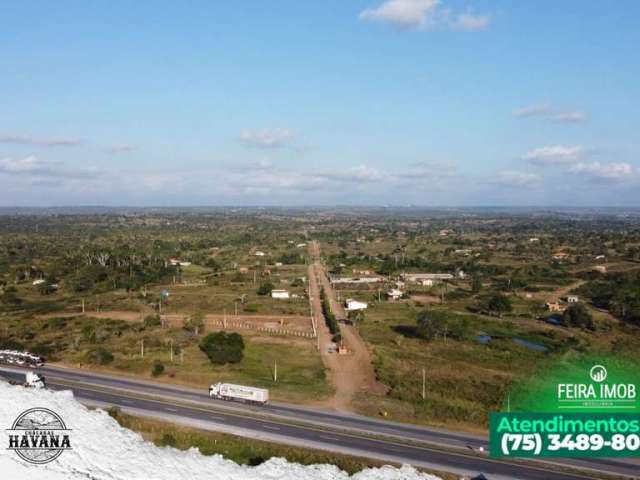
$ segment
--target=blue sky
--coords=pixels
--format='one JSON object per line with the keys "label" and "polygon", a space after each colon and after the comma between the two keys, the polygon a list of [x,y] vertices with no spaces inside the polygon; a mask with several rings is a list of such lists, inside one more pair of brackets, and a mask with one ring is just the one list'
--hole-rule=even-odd
{"label": "blue sky", "polygon": [[623,0],[610,5],[585,1],[411,0],[179,2],[116,1],[6,2],[0,20],[0,205],[168,205],[267,204],[570,205],[640,205],[640,65],[638,61],[640,2]]}

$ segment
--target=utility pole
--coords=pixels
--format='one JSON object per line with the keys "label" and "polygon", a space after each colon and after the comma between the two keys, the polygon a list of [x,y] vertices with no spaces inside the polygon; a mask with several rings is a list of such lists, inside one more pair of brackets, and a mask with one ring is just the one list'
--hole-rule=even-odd
{"label": "utility pole", "polygon": [[170,360],[172,364],[173,362],[173,343],[172,339],[169,341],[170,345]]}
{"label": "utility pole", "polygon": [[144,339],[142,339],[141,342],[141,358],[144,358]]}
{"label": "utility pole", "polygon": [[426,372],[424,367],[422,370],[422,399],[425,400],[426,398]]}
{"label": "utility pole", "polygon": [[226,309],[223,309],[223,328],[227,329],[226,328],[226,323],[227,319],[226,314]]}
{"label": "utility pole", "polygon": [[236,300],[234,303],[235,312],[235,316],[239,315],[238,314],[238,305]]}
{"label": "utility pole", "polygon": [[85,301],[86,300],[82,299],[82,312],[84,315],[85,311]]}
{"label": "utility pole", "polygon": [[274,360],[274,382],[277,382],[277,360]]}

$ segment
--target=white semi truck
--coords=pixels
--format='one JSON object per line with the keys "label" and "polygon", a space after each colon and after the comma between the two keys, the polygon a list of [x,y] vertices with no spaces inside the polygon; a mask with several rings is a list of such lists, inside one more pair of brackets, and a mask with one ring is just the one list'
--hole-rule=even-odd
{"label": "white semi truck", "polygon": [[209,386],[209,393],[210,397],[225,400],[230,400],[241,401],[247,403],[261,404],[263,405],[267,403],[269,396],[269,390],[258,388],[227,383],[217,383]]}
{"label": "white semi truck", "polygon": [[25,374],[25,382],[21,383],[11,380],[9,382],[10,384],[15,385],[21,385],[25,387],[31,388],[40,389],[46,388],[45,380],[44,376],[34,372],[30,371]]}

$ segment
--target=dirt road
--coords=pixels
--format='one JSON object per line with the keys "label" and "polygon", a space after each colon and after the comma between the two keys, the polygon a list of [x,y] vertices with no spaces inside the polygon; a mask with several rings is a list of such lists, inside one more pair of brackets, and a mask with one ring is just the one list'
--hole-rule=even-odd
{"label": "dirt road", "polygon": [[338,410],[350,411],[353,395],[360,392],[365,393],[384,394],[387,388],[376,380],[375,373],[371,363],[371,357],[365,343],[352,325],[340,324],[343,341],[349,352],[346,356],[328,352],[332,343],[331,335],[325,323],[320,300],[320,288],[323,288],[333,311],[337,318],[346,318],[345,311],[336,299],[325,269],[320,261],[320,253],[319,244],[313,240],[309,245],[311,260],[309,268],[309,285],[313,311],[317,322],[321,357],[329,372],[329,378],[335,389],[335,395],[325,405]]}

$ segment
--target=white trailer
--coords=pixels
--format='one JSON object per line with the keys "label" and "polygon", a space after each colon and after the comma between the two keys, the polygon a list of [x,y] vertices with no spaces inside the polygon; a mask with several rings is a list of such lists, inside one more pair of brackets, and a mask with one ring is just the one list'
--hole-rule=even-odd
{"label": "white trailer", "polygon": [[45,377],[37,373],[29,371],[25,376],[25,382],[21,383],[11,380],[9,382],[10,384],[15,385],[21,385],[28,388],[42,389],[46,388]]}
{"label": "white trailer", "polygon": [[231,400],[242,401],[247,403],[266,404],[269,397],[269,391],[265,389],[226,383],[217,383],[210,386],[209,391],[210,397],[225,400]]}

